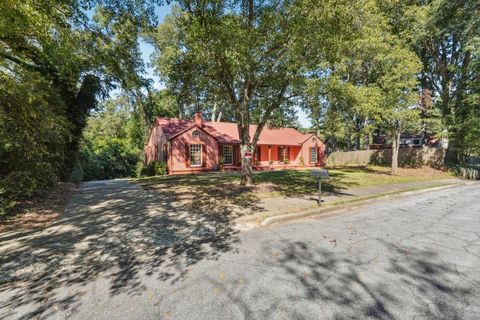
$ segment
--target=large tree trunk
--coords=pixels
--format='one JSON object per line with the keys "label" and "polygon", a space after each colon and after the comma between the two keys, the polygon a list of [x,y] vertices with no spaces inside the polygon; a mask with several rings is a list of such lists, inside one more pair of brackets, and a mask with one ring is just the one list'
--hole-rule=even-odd
{"label": "large tree trunk", "polygon": [[245,158],[245,152],[250,151],[251,151],[249,145],[243,145],[242,143],[241,148],[241,159],[242,169],[241,186],[248,186],[253,185],[253,171],[251,158]]}
{"label": "large tree trunk", "polygon": [[242,173],[240,186],[249,186],[253,184],[253,170],[252,166],[251,159],[245,158],[245,154],[247,151],[251,151],[250,137],[249,132],[249,128],[248,130],[249,125],[245,126],[245,125],[238,124],[238,129],[241,143],[240,148],[241,159]]}
{"label": "large tree trunk", "polygon": [[395,175],[398,173],[398,158],[399,154],[400,136],[400,132],[398,129],[396,132],[395,130],[393,137],[392,152],[391,169],[391,173]]}

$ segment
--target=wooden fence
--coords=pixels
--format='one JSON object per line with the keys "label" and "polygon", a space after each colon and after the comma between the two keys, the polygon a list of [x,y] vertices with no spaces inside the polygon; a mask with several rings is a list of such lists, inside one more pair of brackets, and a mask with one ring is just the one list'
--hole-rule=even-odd
{"label": "wooden fence", "polygon": [[[326,164],[330,166],[357,165],[377,164],[382,165],[387,165],[391,162],[392,154],[392,149],[373,149],[371,150],[364,150],[343,152],[341,151],[331,153],[327,158]],[[441,148],[434,148],[424,147],[418,148],[411,147],[407,148],[401,148],[399,151],[399,166],[409,166],[430,165],[433,167],[442,167],[445,154],[445,150]]]}

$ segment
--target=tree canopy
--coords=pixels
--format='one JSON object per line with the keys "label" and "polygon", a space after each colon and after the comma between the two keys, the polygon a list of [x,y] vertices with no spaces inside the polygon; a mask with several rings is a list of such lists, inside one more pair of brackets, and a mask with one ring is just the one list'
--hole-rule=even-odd
{"label": "tree canopy", "polygon": [[[142,170],[144,143],[154,116],[189,117],[198,110],[213,121],[237,122],[243,153],[254,149],[263,127],[298,126],[296,108],[302,107],[310,117],[314,130],[325,139],[330,149],[356,150],[370,147],[373,133],[381,131],[387,134],[395,152],[401,133],[419,132],[431,137],[448,137],[448,160],[458,162],[468,155],[480,155],[480,2],[473,0],[366,0],[220,1],[176,1],[164,22],[158,23],[155,11],[161,0],[68,0],[26,1],[3,0],[0,6],[0,214],[15,204],[15,200],[45,190],[59,180],[100,179],[132,175]],[[145,67],[140,50],[140,38],[145,40],[155,47],[152,63],[161,81],[162,89],[154,89],[150,80],[145,77]],[[242,156],[243,184],[252,183],[251,162]],[[250,123],[259,125],[252,136],[248,130]],[[394,155],[391,170],[396,168]]]}
{"label": "tree canopy", "polygon": [[1,211],[12,204],[9,199],[24,195],[29,195],[60,179],[78,176],[78,153],[81,137],[91,111],[97,108],[99,99],[106,97],[111,90],[117,88],[134,95],[145,82],[141,75],[143,70],[137,38],[155,24],[154,9],[156,0],[134,1],[126,0],[80,1],[60,0],[40,1],[29,0],[23,1],[7,0],[0,3],[0,143]]}

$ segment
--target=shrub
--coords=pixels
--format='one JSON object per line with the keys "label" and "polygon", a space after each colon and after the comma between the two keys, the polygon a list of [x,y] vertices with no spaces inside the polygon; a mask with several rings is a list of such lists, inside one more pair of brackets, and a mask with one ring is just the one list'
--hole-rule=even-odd
{"label": "shrub", "polygon": [[1,73],[0,109],[0,213],[4,214],[14,206],[16,202],[45,191],[64,175],[65,153],[72,138],[69,121],[64,113],[65,108],[63,101],[57,93],[57,89],[51,87],[49,81],[44,81],[37,73],[21,72],[17,76],[11,77],[6,73]]}
{"label": "shrub", "polygon": [[8,195],[5,188],[0,188],[0,216],[6,215],[11,208],[15,206],[16,202],[11,199]]}
{"label": "shrub", "polygon": [[139,161],[137,164],[136,173],[137,177],[150,176],[156,175],[155,174],[155,167],[154,163],[144,164],[144,162],[143,161]]}
{"label": "shrub", "polygon": [[145,165],[143,161],[139,161],[137,164],[136,175],[138,177],[148,176],[159,175],[166,175],[168,172],[167,164],[164,162],[152,162],[146,165]]}
{"label": "shrub", "polygon": [[85,143],[82,147],[80,156],[84,180],[114,179],[114,178],[134,176],[138,171],[138,165],[139,153],[136,149],[129,145],[126,139],[113,138],[108,140],[103,139],[99,139],[89,144]]}
{"label": "shrub", "polygon": [[166,175],[168,172],[167,164],[164,162],[156,162],[154,165],[154,169],[155,175]]}
{"label": "shrub", "polygon": [[82,166],[80,162],[80,161],[77,160],[69,176],[69,181],[75,183],[79,183],[83,180],[84,174]]}

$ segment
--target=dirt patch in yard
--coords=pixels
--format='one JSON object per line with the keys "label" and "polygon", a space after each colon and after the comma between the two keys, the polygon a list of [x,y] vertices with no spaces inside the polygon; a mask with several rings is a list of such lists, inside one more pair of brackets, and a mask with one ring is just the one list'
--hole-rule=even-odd
{"label": "dirt patch in yard", "polygon": [[30,199],[21,201],[15,208],[11,214],[6,217],[0,217],[0,232],[11,230],[26,229],[35,229],[44,228],[52,224],[63,212],[70,198],[77,188],[78,185],[71,183],[59,183],[55,188],[41,195],[35,196]]}

